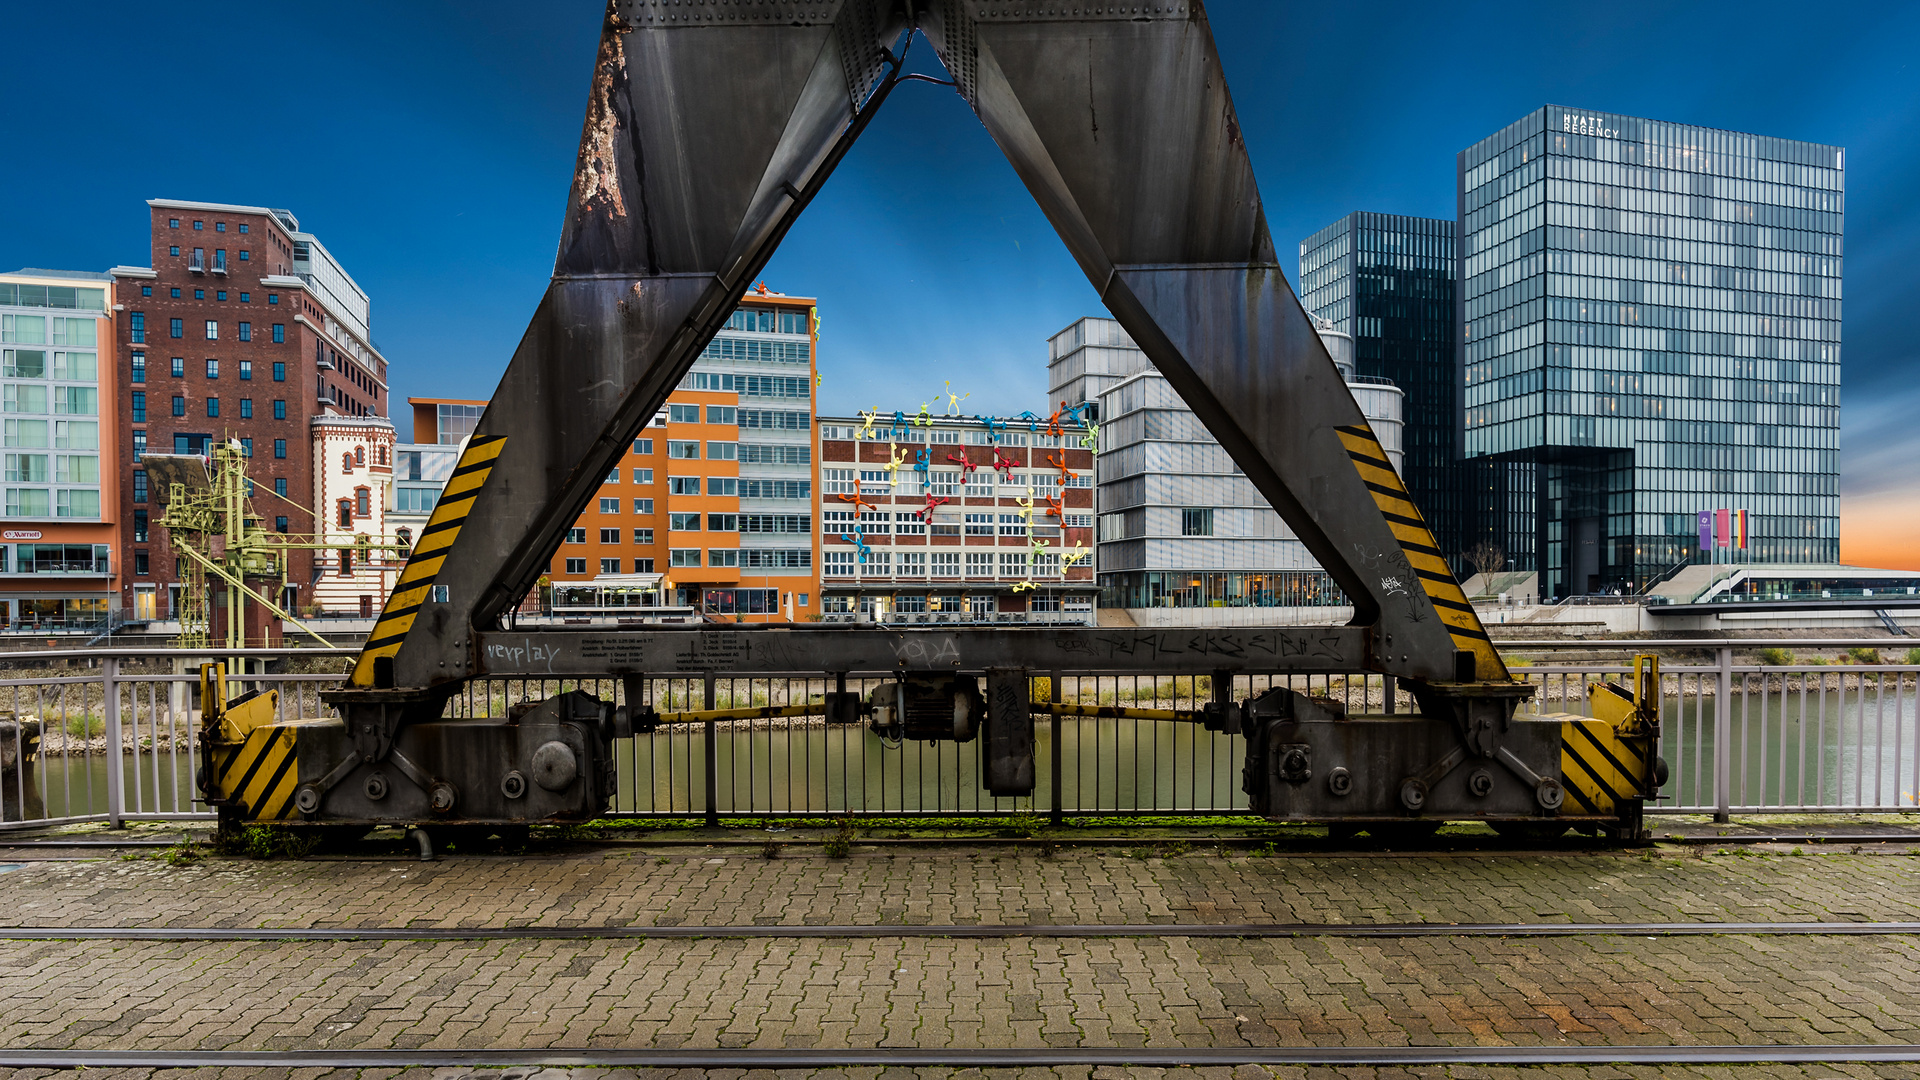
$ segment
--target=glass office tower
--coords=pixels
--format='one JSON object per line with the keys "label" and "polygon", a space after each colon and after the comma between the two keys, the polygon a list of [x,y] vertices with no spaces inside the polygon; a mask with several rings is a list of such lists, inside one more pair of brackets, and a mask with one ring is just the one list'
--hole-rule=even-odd
{"label": "glass office tower", "polygon": [[1458,154],[1460,362],[1464,453],[1484,466],[1475,492],[1487,513],[1483,535],[1503,544],[1514,568],[1539,570],[1543,597],[1635,590],[1679,565],[1709,558],[1698,546],[1698,512],[1746,509],[1754,523],[1749,558],[1764,562],[1831,563],[1838,559],[1838,448],[1844,151],[1838,147],[1548,105]]}
{"label": "glass office tower", "polygon": [[1317,232],[1300,244],[1300,294],[1303,308],[1352,337],[1358,380],[1386,379],[1406,393],[1403,478],[1447,559],[1460,571],[1465,544],[1467,504],[1458,446],[1459,387],[1457,371],[1454,287],[1456,226],[1454,221],[1356,211]]}

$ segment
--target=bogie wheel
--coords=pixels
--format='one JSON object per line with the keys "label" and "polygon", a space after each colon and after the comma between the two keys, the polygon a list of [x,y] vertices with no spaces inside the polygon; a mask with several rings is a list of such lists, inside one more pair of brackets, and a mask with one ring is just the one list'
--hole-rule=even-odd
{"label": "bogie wheel", "polygon": [[1567,832],[1571,825],[1552,821],[1495,821],[1489,823],[1496,832],[1504,838],[1537,842],[1556,840]]}

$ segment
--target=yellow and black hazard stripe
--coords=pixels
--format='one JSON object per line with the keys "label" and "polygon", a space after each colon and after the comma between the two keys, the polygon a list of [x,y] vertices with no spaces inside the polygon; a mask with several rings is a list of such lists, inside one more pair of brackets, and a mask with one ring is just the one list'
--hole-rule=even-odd
{"label": "yellow and black hazard stripe", "polygon": [[298,780],[294,730],[289,726],[262,726],[251,731],[241,744],[214,747],[213,753],[216,796],[238,808],[245,820],[276,821],[289,815]]}
{"label": "yellow and black hazard stripe", "polygon": [[1643,797],[1649,785],[1648,757],[1652,741],[1642,738],[1623,738],[1604,720],[1568,717],[1563,720],[1562,786],[1570,800],[1569,808],[1592,814],[1614,814],[1626,802]]}
{"label": "yellow and black hazard stripe", "polygon": [[456,538],[473,509],[479,493],[504,447],[506,436],[474,436],[469,443],[446,484],[428,522],[417,539],[406,564],[356,664],[351,680],[353,686],[372,687],[374,660],[396,654],[427,598]]}
{"label": "yellow and black hazard stripe", "polygon": [[1475,678],[1487,681],[1506,681],[1511,676],[1446,562],[1422,516],[1371,429],[1363,424],[1336,428],[1341,441],[1405,555],[1415,575],[1455,643],[1455,648],[1475,655]]}

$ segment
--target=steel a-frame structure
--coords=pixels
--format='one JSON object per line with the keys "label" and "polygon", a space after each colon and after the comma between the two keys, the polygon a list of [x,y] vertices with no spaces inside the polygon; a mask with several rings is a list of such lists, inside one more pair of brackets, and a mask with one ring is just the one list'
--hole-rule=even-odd
{"label": "steel a-frame structure", "polygon": [[[612,0],[606,12],[553,280],[344,690],[332,696],[345,724],[300,730],[299,793],[285,813],[302,821],[520,821],[591,816],[605,803],[607,741],[641,722],[636,707],[620,712],[576,692],[512,719],[445,721],[442,705],[470,679],[518,673],[642,676],[701,671],[895,674],[903,690],[881,710],[910,735],[914,699],[984,710],[990,786],[1019,791],[1031,739],[1024,694],[995,694],[1026,671],[1384,672],[1413,688],[1425,717],[1353,724],[1300,694],[1216,704],[1249,735],[1247,787],[1257,808],[1275,816],[1334,817],[1436,813],[1509,819],[1559,812],[1564,791],[1561,724],[1514,717],[1529,688],[1512,680],[1280,270],[1212,32],[1199,0]],[[1094,629],[893,631],[785,628],[587,633],[503,631],[502,620],[536,582],[569,528],[901,80],[904,48],[912,32],[923,34],[1111,311],[1355,605],[1347,627],[1166,636]],[[943,684],[955,675],[986,674],[988,694]],[[829,695],[829,714],[876,707]],[[1614,793],[1622,809],[1646,792],[1638,781]],[[1628,814],[1611,803],[1587,808],[1608,820]],[[916,633],[945,636],[937,648],[910,641]]]}

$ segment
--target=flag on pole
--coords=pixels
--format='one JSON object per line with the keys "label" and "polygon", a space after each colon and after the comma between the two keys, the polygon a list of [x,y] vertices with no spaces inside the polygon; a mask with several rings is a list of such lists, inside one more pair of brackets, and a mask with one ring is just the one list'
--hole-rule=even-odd
{"label": "flag on pole", "polygon": [[1715,516],[1715,531],[1714,536],[1715,546],[1723,548],[1730,546],[1730,530],[1731,526],[1730,511],[1726,509],[1719,509],[1714,512]]}
{"label": "flag on pole", "polygon": [[1698,538],[1699,550],[1709,552],[1712,548],[1712,516],[1711,511],[1702,510],[1698,512]]}

